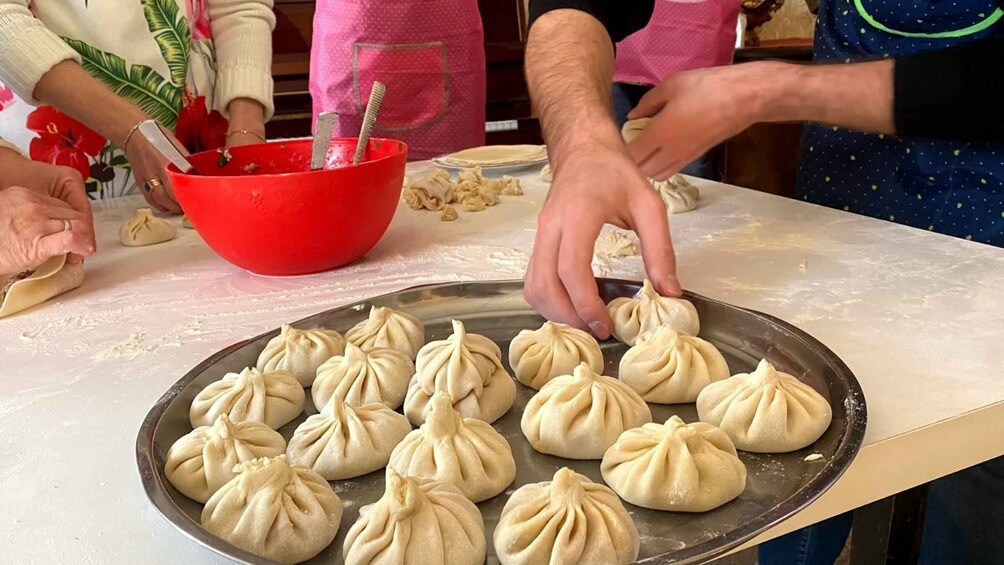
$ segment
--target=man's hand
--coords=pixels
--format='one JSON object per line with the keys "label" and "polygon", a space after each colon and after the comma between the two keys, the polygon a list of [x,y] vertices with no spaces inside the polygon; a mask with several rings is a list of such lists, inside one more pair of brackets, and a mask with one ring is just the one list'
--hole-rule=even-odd
{"label": "man's hand", "polygon": [[[69,252],[68,261],[72,263],[82,262],[84,256],[92,254],[97,248],[91,207],[80,174],[73,168],[51,165],[30,160],[10,150],[0,150],[0,196],[17,187],[14,192],[6,195],[5,202],[23,206],[25,202],[23,198],[11,200],[13,194],[27,190],[44,198],[31,201],[48,209],[57,204],[49,200],[55,200],[76,213],[70,217],[61,211],[50,219],[61,221],[49,224],[49,228],[63,228],[62,219],[71,220],[73,235],[61,235],[55,239],[64,243],[61,254]],[[0,210],[0,214],[9,229],[11,216],[16,210]],[[0,239],[8,243],[7,235],[0,235]],[[4,268],[0,268],[0,273],[8,273]],[[21,259],[26,260],[28,256],[24,254]],[[38,208],[28,207],[36,212]]]}
{"label": "man's hand", "polygon": [[618,142],[608,147],[594,146],[566,159],[556,171],[548,199],[540,215],[535,244],[525,282],[525,298],[549,319],[561,321],[591,332],[601,339],[609,337],[612,325],[604,303],[600,298],[591,266],[595,242],[603,225],[607,223],[637,231],[642,243],[643,256],[648,274],[662,294],[677,296],[682,292],[676,277],[675,260],[665,207],[660,198],[626,153],[622,143]]}

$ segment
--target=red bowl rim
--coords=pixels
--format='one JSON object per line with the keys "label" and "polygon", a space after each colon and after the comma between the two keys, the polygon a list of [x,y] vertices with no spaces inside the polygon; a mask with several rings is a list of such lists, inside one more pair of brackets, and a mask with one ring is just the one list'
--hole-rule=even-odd
{"label": "red bowl rim", "polygon": [[[374,165],[400,157],[406,158],[408,146],[404,141],[390,138],[379,138],[371,137],[370,141],[398,143],[402,151],[373,160],[368,160],[357,165],[350,164],[332,169],[324,169],[316,171],[295,171],[284,173],[267,173],[252,175],[212,175],[183,173],[172,163],[167,164],[166,168],[168,175],[183,177],[198,177],[210,179],[237,178],[244,176],[253,176],[257,178],[286,178],[326,172],[328,173],[346,169]],[[241,146],[234,149],[257,147],[268,145],[285,144],[312,144],[312,138],[297,138],[293,139],[276,140],[262,143]],[[332,142],[341,141],[357,141],[358,137],[338,137],[330,139]],[[192,156],[217,153],[217,150],[210,150],[197,153]]]}

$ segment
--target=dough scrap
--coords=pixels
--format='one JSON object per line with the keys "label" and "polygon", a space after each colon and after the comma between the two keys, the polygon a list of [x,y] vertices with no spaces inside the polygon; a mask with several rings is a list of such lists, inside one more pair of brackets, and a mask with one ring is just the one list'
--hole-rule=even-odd
{"label": "dough scrap", "polygon": [[448,482],[458,487],[468,499],[476,503],[497,496],[515,480],[516,466],[508,441],[489,424],[474,418],[464,418],[454,409],[448,392],[436,392],[431,400],[426,422],[417,430],[413,431],[399,443],[390,456],[389,468],[405,476]]}
{"label": "dough scrap", "polygon": [[236,468],[237,476],[222,487],[208,500],[201,516],[201,523],[208,531],[245,550],[265,558],[286,564],[303,562],[316,556],[335,539],[342,517],[342,503],[329,484],[319,475],[305,466],[289,464],[284,454],[273,458],[262,458],[240,464]]}
{"label": "dough scrap", "polygon": [[551,183],[553,182],[553,172],[550,164],[545,164],[541,170],[540,175],[541,178],[544,182]]}
{"label": "dough scrap", "polygon": [[630,515],[616,494],[607,486],[593,482],[565,466],[557,471],[551,481],[524,485],[515,491],[504,506],[493,538],[495,551],[502,565],[622,565],[635,562],[638,557],[640,546],[639,534]]}
{"label": "dough scrap", "polygon": [[697,409],[700,420],[719,427],[730,437],[739,450],[759,453],[784,453],[801,449],[815,442],[828,428],[832,419],[832,410],[828,401],[813,388],[789,374],[778,371],[765,358],[752,373],[742,374],[708,385],[697,398]]}
{"label": "dough scrap", "polygon": [[125,246],[134,247],[151,245],[168,241],[174,238],[177,233],[177,229],[170,221],[155,217],[150,208],[142,208],[137,211],[135,216],[124,222],[119,231],[120,242]]}
{"label": "dough scrap", "polygon": [[447,205],[454,201],[454,191],[456,187],[449,172],[440,168],[435,168],[424,177],[416,181],[410,181],[404,185],[403,197],[407,205],[415,210],[424,209],[435,211],[441,210]]}
{"label": "dough scrap", "polygon": [[36,269],[12,275],[0,276],[0,318],[25,310],[78,287],[82,284],[84,277],[83,264],[67,264],[65,255],[59,255],[49,259]]}
{"label": "dough scrap", "polygon": [[251,421],[233,423],[225,414],[220,414],[212,426],[201,426],[177,440],[168,451],[164,471],[166,477],[183,495],[203,504],[220,488],[236,476],[234,468],[238,464],[264,457],[277,457],[286,451],[286,442],[280,434],[263,423]]}
{"label": "dough scrap", "polygon": [[704,512],[720,506],[738,497],[745,489],[747,470],[737,455],[735,446],[723,431],[709,424],[701,422],[686,424],[676,415],[661,425],[652,423],[626,431],[604,455],[601,465],[603,480],[624,500],[636,505],[657,510],[688,512]]}
{"label": "dough scrap", "polygon": [[645,278],[642,288],[631,298],[621,297],[615,299],[608,304],[608,311],[614,324],[613,333],[614,337],[626,344],[633,346],[640,335],[655,329],[664,324],[668,324],[678,331],[691,335],[698,335],[700,327],[698,313],[693,304],[687,300],[661,296],[656,291],[649,280]]}
{"label": "dough scrap", "polygon": [[450,205],[444,207],[440,217],[440,221],[453,221],[458,220],[459,216],[455,208]]}
{"label": "dough scrap", "polygon": [[702,390],[711,383],[729,378],[730,374],[726,360],[714,345],[700,338],[680,333],[667,324],[641,335],[634,346],[625,353],[620,362],[618,374],[621,380],[640,394],[646,402],[662,404],[694,403]]}
{"label": "dough scrap", "polygon": [[472,148],[453,153],[442,157],[442,161],[449,165],[459,167],[512,165],[538,161],[547,158],[547,151],[546,146],[534,145],[496,145]]}

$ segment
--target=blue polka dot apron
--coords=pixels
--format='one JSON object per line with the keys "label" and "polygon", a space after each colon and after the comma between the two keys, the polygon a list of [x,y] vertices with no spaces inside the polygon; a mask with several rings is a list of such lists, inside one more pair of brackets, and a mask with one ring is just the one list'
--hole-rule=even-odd
{"label": "blue polka dot apron", "polygon": [[[810,124],[804,134],[797,197],[815,203],[985,243],[1004,247],[1004,143],[970,143],[901,138]],[[816,61],[842,62],[900,56],[943,48],[1004,33],[1004,14],[996,0],[825,0],[821,3],[814,44]]]}

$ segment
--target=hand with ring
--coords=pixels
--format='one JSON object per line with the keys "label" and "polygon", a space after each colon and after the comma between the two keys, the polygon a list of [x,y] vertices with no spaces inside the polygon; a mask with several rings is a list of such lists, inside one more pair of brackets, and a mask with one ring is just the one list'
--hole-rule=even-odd
{"label": "hand with ring", "polygon": [[[137,133],[129,137],[125,145],[126,156],[131,166],[135,178],[145,199],[153,208],[165,213],[180,214],[182,210],[175,197],[165,173],[168,160],[141,135]],[[176,140],[172,134],[165,130],[165,134],[180,149],[183,154],[189,155],[182,144]]]}

